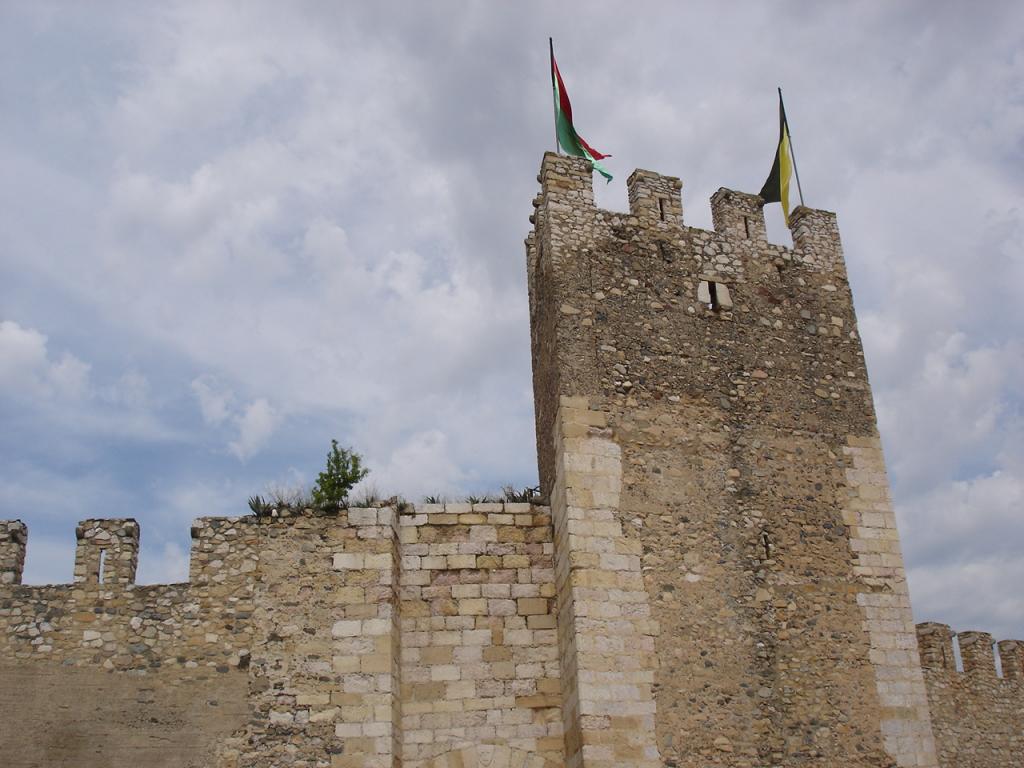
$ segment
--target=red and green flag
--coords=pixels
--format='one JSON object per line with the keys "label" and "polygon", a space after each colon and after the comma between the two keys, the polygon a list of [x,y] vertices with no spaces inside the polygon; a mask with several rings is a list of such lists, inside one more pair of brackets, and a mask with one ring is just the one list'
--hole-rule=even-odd
{"label": "red and green flag", "polygon": [[576,131],[573,124],[571,104],[553,54],[553,43],[549,37],[550,56],[557,142],[566,154],[586,158],[591,162],[592,167],[608,181],[612,181],[612,176],[599,161],[610,156],[593,149]]}

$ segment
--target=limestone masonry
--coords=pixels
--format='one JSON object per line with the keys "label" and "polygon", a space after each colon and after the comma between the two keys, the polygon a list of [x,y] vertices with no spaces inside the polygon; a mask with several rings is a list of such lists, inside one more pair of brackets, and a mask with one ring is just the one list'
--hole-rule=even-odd
{"label": "limestone masonry", "polygon": [[711,199],[714,232],[683,226],[680,180],[641,170],[629,177],[629,213],[595,208],[589,164],[547,153],[526,243],[541,497],[545,504],[443,504],[326,511],[281,509],[269,516],[195,520],[188,584],[135,585],[140,530],[131,518],[80,522],[73,585],[21,586],[27,530],[20,521],[0,521],[0,762],[3,766],[301,768],[582,768],[831,767],[1007,768],[1024,764],[1024,643],[968,631],[957,635],[963,671],[954,659],[954,633],[946,625],[913,623],[899,541],[835,214],[801,207],[792,214],[793,249],[767,243],[761,198],[721,188]]}

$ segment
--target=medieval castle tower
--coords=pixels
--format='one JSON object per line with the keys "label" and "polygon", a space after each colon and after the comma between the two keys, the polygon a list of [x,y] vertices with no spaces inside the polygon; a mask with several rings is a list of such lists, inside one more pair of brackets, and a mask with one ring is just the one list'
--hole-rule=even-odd
{"label": "medieval castle tower", "polygon": [[594,206],[590,166],[582,159],[545,155],[527,248],[539,467],[544,504],[453,504],[331,511],[282,509],[267,517],[198,518],[193,525],[189,582],[169,585],[134,585],[140,527],[132,519],[93,519],[80,523],[73,585],[21,586],[27,530],[19,521],[0,522],[0,766],[271,768],[518,768],[705,767],[1008,768],[1024,763],[1024,642],[1002,641],[998,676],[991,637],[975,632],[958,635],[963,671],[957,670],[949,626],[914,623],[873,407],[834,213],[798,207],[792,216],[793,249],[767,243],[760,197],[723,189],[711,198],[714,232],[684,226],[679,180],[640,170],[628,179],[630,212],[603,211]]}

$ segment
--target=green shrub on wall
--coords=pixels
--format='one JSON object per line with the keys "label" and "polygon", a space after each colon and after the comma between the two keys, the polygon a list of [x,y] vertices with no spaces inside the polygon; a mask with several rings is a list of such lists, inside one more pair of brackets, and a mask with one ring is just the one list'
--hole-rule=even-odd
{"label": "green shrub on wall", "polygon": [[369,470],[362,466],[362,456],[349,448],[339,448],[336,440],[331,440],[332,447],[327,456],[327,463],[325,471],[321,472],[312,491],[312,500],[315,505],[322,508],[337,508],[345,505],[350,490],[361,480],[369,474]]}

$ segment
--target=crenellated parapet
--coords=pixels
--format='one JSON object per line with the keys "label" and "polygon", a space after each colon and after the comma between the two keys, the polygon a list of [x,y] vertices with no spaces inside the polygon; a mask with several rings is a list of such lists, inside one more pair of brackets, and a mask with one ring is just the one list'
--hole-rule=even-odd
{"label": "crenellated parapet", "polygon": [[927,621],[916,626],[933,727],[942,765],[970,768],[1008,768],[1019,765],[1024,743],[1024,643],[1018,640],[1004,640],[996,644],[989,633],[974,631],[954,632],[948,625]]}
{"label": "crenellated parapet", "polygon": [[925,670],[956,670],[956,665],[952,640],[953,635],[949,626],[935,622],[924,622],[916,625],[916,629],[921,665]]}
{"label": "crenellated parapet", "polygon": [[0,521],[0,585],[21,584],[24,565],[27,537],[27,529],[24,523],[18,519],[10,521]]}
{"label": "crenellated parapet", "polygon": [[1024,641],[1018,640],[1004,640],[997,643],[998,652],[1001,663],[1003,678],[1020,684],[1024,681]]}
{"label": "crenellated parapet", "polygon": [[[266,768],[292,762],[297,752],[314,764],[359,768],[388,768],[400,761],[413,768],[463,744],[465,735],[559,764],[562,753],[551,520],[548,509],[531,504],[487,503],[320,510],[276,510],[273,516],[203,517],[192,522],[189,581],[181,584],[141,585],[133,583],[141,530],[133,519],[87,520],[79,524],[74,584],[19,585],[27,531],[21,521],[0,522],[0,563],[12,577],[0,586],[0,713],[10,735],[47,716],[88,721],[97,714],[72,686],[92,686],[104,700],[104,717],[135,722],[139,711],[150,715],[132,728],[149,741],[146,754],[166,750],[216,768]],[[57,744],[16,741],[0,733],[0,751],[31,763],[38,751],[54,763],[84,765],[68,752],[71,747],[104,757],[102,766],[128,764],[112,755],[101,730],[67,740],[65,723],[54,728]],[[4,690],[15,684],[51,694],[24,710],[5,698]]]}
{"label": "crenellated parapet", "polygon": [[134,583],[138,564],[139,534],[139,524],[133,519],[90,519],[80,522],[76,530],[77,539],[74,572],[74,583],[114,585]]}
{"label": "crenellated parapet", "polygon": [[714,230],[736,241],[752,241],[756,243],[767,243],[767,238],[763,206],[765,201],[758,195],[740,192],[721,187],[711,198],[712,221]]}
{"label": "crenellated parapet", "polygon": [[682,182],[676,177],[665,176],[649,171],[637,169],[626,180],[630,213],[644,225],[667,231],[670,227],[682,225],[683,211],[681,199]]}
{"label": "crenellated parapet", "polygon": [[[936,622],[924,622],[916,625],[917,634],[922,666],[926,671],[962,679],[966,682],[982,685],[990,683],[994,680],[1004,680],[1010,683],[1019,683],[1024,676],[1024,641],[1011,639],[994,642],[992,634],[972,630],[957,632],[945,624]],[[956,648],[959,652],[960,662],[956,660]]]}
{"label": "crenellated parapet", "polygon": [[191,547],[189,563],[189,582],[195,585],[215,585],[247,578],[253,579],[259,564],[259,541],[260,521],[252,516],[236,516],[232,517],[208,517],[195,519],[191,527]]}

